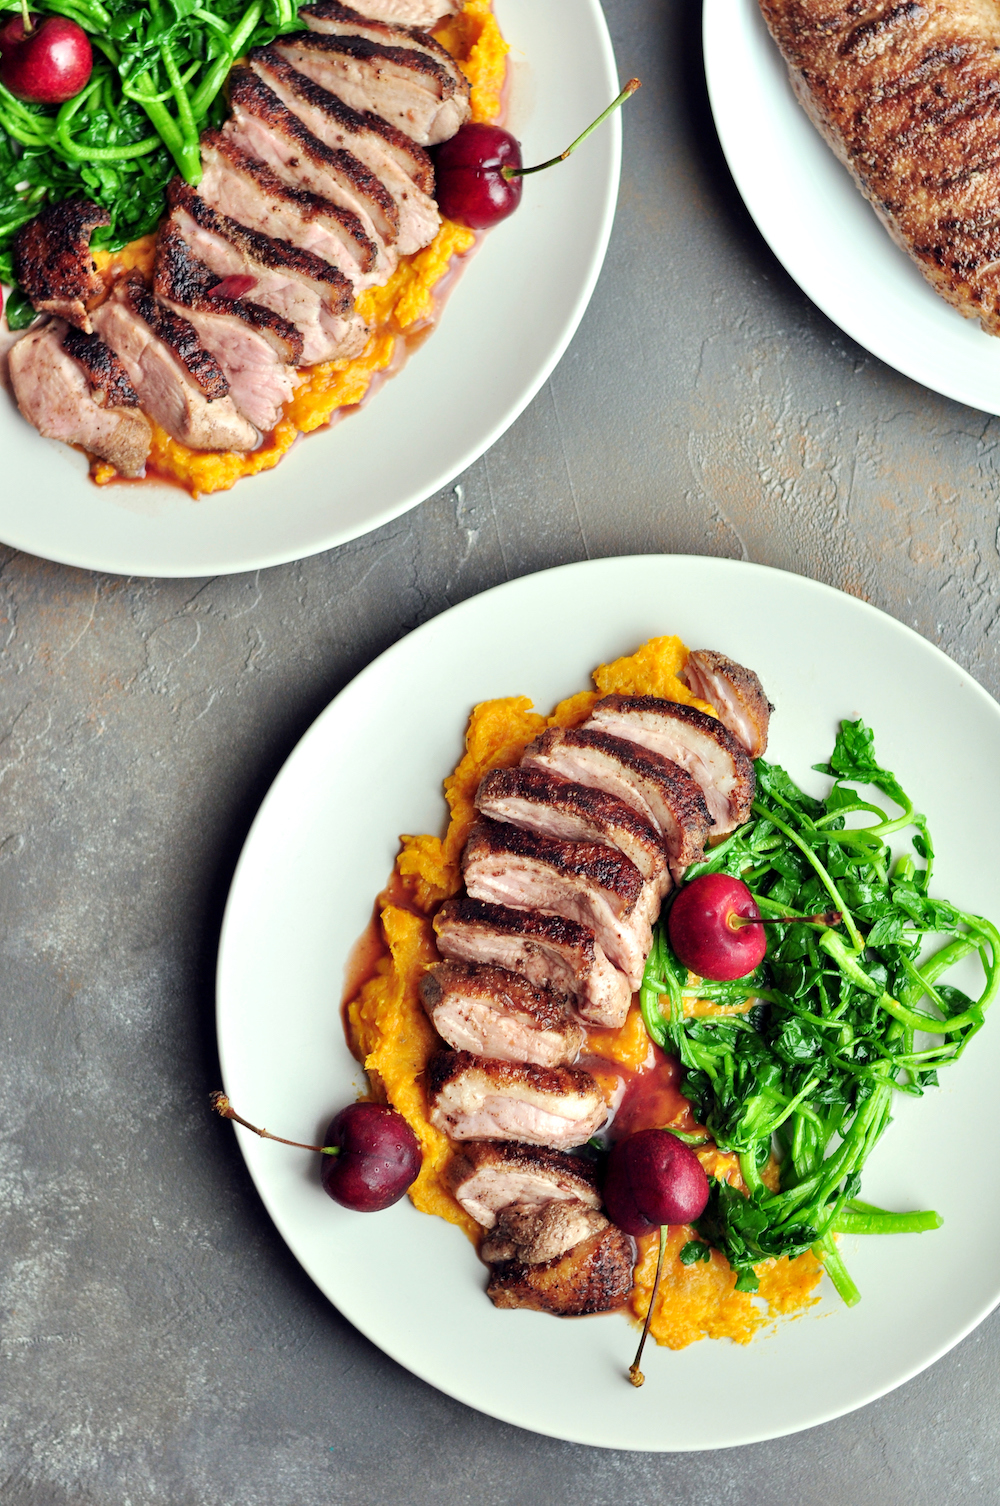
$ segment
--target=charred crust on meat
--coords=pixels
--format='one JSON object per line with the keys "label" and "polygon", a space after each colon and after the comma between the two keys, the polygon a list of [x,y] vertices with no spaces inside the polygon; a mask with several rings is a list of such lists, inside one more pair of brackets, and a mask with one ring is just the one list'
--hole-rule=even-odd
{"label": "charred crust on meat", "polygon": [[528,1017],[539,1030],[559,1029],[566,1024],[571,1002],[568,996],[551,989],[538,987],[522,976],[496,965],[454,961],[434,964],[422,977],[419,986],[422,1002],[430,1013],[450,989],[459,989],[468,997],[478,997]]}
{"label": "charred crust on meat", "polygon": [[483,1165],[513,1172],[528,1172],[576,1187],[578,1195],[592,1206],[599,1206],[600,1199],[596,1164],[580,1156],[550,1148],[503,1140],[472,1140],[463,1143],[449,1164],[446,1177],[453,1190]]}
{"label": "charred crust on meat", "polygon": [[470,1070],[479,1072],[499,1088],[524,1085],[538,1092],[564,1096],[575,1095],[590,1098],[600,1091],[592,1075],[582,1069],[569,1067],[545,1067],[530,1063],[519,1063],[477,1056],[465,1051],[442,1051],[432,1057],[427,1068],[427,1084],[429,1096],[434,1097],[451,1082]]}
{"label": "charred crust on meat", "polygon": [[493,1265],[488,1291],[489,1297],[498,1308],[526,1308],[562,1316],[580,1316],[610,1311],[624,1305],[632,1288],[634,1249],[633,1242],[614,1225],[609,1226],[557,1259],[540,1265],[530,1265],[512,1261]]}
{"label": "charred crust on meat", "polygon": [[695,707],[650,696],[633,696],[611,695],[597,702],[592,709],[592,716],[604,709],[641,714],[645,712],[669,715],[672,719],[691,725],[732,756],[738,775],[750,781],[751,796],[756,783],[753,764],[746,750],[734,735],[720,721]]}
{"label": "charred crust on meat", "polygon": [[329,21],[360,30],[373,31],[387,40],[403,35],[415,44],[434,54],[453,72],[457,69],[454,58],[432,34],[417,27],[369,18],[335,0],[316,0],[311,4],[300,8],[299,17],[307,20]]}
{"label": "charred crust on meat", "polygon": [[92,332],[85,304],[102,293],[105,285],[97,273],[90,252],[90,238],[94,228],[110,225],[110,216],[106,210],[84,199],[69,199],[47,207],[15,236],[12,251],[14,276],[36,310],[58,313],[86,333]]}
{"label": "charred crust on meat", "polygon": [[249,55],[251,63],[280,80],[290,91],[329,117],[347,133],[355,135],[363,131],[368,131],[380,137],[386,144],[405,156],[411,176],[416,186],[429,196],[433,196],[435,184],[433,161],[425,150],[396,127],[372,112],[355,110],[345,104],[340,98],[297,70],[273,46],[253,48]]}
{"label": "charred crust on meat", "polygon": [[345,36],[309,31],[282,35],[281,44],[348,57],[358,62],[379,66],[392,65],[414,76],[414,81],[426,86],[433,84],[442,100],[450,99],[461,91],[451,70],[443,66],[441,62],[418,49],[383,45],[358,36]]}
{"label": "charred crust on meat", "polygon": [[75,328],[69,327],[62,341],[62,347],[83,369],[94,393],[102,393],[105,408],[139,408],[139,400],[121,360],[96,334],[86,334]]}
{"label": "charred crust on meat", "polygon": [[474,900],[465,895],[445,902],[435,917],[434,928],[438,933],[451,922],[469,925],[480,925],[512,935],[521,935],[577,951],[592,965],[595,955],[595,937],[592,930],[564,917],[527,910],[518,910],[490,902]]}
{"label": "charred crust on meat", "polygon": [[226,396],[229,391],[229,384],[217,360],[201,346],[196,331],[189,321],[159,302],[149,291],[138,274],[130,273],[119,285],[132,312],[146,323],[157,338],[161,340],[188,372],[206,398],[211,401]]}
{"label": "charred crust on meat", "polygon": [[633,908],[643,889],[642,877],[635,865],[617,849],[593,842],[570,842],[542,835],[535,831],[481,817],[471,829],[463,857],[463,864],[488,854],[507,855],[543,863],[560,873],[581,878],[620,897],[627,908]]}

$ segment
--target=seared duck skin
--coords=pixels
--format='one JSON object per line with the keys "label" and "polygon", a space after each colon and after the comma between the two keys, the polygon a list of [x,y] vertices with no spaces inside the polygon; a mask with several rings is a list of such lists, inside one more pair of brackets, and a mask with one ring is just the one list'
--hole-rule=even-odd
{"label": "seared duck skin", "polygon": [[103,292],[103,282],[97,273],[90,252],[90,237],[95,228],[111,224],[108,212],[89,201],[73,199],[46,206],[36,218],[18,232],[13,244],[14,274],[36,311],[58,314],[88,335],[94,331],[85,305]]}
{"label": "seared duck skin", "polygon": [[915,261],[935,290],[965,316],[979,319],[986,332],[1000,334],[1000,72],[1000,17],[992,4],[965,4],[952,0],[760,0],[764,18],[789,67],[792,85],[806,112],[856,180],[898,245]]}

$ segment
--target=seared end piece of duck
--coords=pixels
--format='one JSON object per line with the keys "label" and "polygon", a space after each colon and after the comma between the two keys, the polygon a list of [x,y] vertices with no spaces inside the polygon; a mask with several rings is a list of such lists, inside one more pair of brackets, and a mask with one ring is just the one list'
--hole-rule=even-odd
{"label": "seared end piece of duck", "polygon": [[722,722],[693,707],[652,697],[611,695],[597,702],[585,726],[632,742],[681,766],[701,787],[717,836],[727,833],[748,819],[755,791],[755,773],[746,750]]}
{"label": "seared end piece of duck", "polygon": [[1000,131],[995,101],[1000,87],[1000,34],[994,5],[943,0],[762,0],[763,15],[789,67],[792,86],[808,115],[849,170],[899,246],[911,256],[935,290],[965,316],[979,319],[988,333],[1000,333]]}
{"label": "seared end piece of duck", "polygon": [[457,83],[454,71],[430,53],[414,47],[387,46],[356,36],[338,36],[307,31],[277,38],[272,46],[295,67],[341,98],[352,109],[373,111],[422,146],[434,145],[450,138],[470,116],[468,83]]}
{"label": "seared end piece of duck", "polygon": [[273,429],[293,391],[290,369],[300,363],[303,345],[301,334],[289,321],[249,299],[222,296],[216,275],[194,255],[178,227],[168,218],[161,226],[157,242],[153,288],[160,299],[189,319],[205,349],[215,356],[226,375],[234,404],[260,432]]}
{"label": "seared end piece of duck", "polygon": [[81,447],[112,464],[122,476],[142,476],[153,435],[147,418],[139,411],[137,397],[123,365],[103,341],[72,328],[59,318],[40,328],[31,330],[12,347],[9,357],[9,369],[15,396],[22,414],[43,436]]}
{"label": "seared end piece of duck", "polygon": [[90,252],[90,237],[95,228],[111,224],[108,212],[87,200],[73,199],[46,206],[33,221],[20,229],[13,241],[13,274],[37,312],[53,312],[89,335],[93,327],[86,308],[86,303],[104,292],[104,283],[97,273]]}
{"label": "seared end piece of duck", "polygon": [[585,1143],[607,1120],[608,1108],[600,1088],[590,1073],[570,1067],[551,1068],[478,1057],[470,1053],[448,1051],[433,1056],[426,1071],[431,1123],[455,1140],[501,1139],[514,1140],[559,1149],[568,1149]]}
{"label": "seared end piece of duck", "polygon": [[176,439],[194,449],[210,451],[248,451],[258,443],[257,431],[237,410],[229,396],[229,383],[215,358],[202,347],[190,322],[158,302],[134,272],[117,282],[111,297],[93,313],[96,330],[121,359],[144,411]]}
{"label": "seared end piece of duck", "polygon": [[538,1265],[513,1261],[494,1264],[487,1293],[497,1308],[525,1308],[561,1316],[577,1316],[614,1310],[624,1305],[631,1290],[635,1248],[631,1240],[614,1225],[609,1225],[556,1260]]}
{"label": "seared end piece of duck", "polygon": [[287,185],[272,169],[244,150],[232,137],[216,131],[206,131],[201,138],[203,173],[200,189],[201,196],[211,207],[261,234],[287,240],[338,267],[358,291],[377,281],[378,246],[367,234],[359,217],[322,197]]}
{"label": "seared end piece of duck", "polygon": [[448,1181],[456,1198],[467,1213],[485,1228],[493,1228],[500,1210],[513,1203],[522,1206],[541,1206],[556,1200],[580,1201],[593,1210],[601,1207],[595,1164],[584,1158],[553,1150],[505,1141],[481,1140],[464,1143],[448,1167]]}
{"label": "seared end piece of duck", "polygon": [[618,1029],[627,1017],[632,992],[625,976],[610,963],[591,929],[560,916],[514,909],[465,897],[444,903],[434,920],[441,954],[453,959],[496,964],[527,977],[533,984],[573,995],[578,1012],[586,1022]]}
{"label": "seared end piece of duck", "polygon": [[678,881],[689,864],[703,857],[705,840],[713,825],[704,793],[696,780],[676,763],[632,740],[589,726],[579,729],[550,728],[525,749],[523,765],[542,768],[575,781],[601,789],[632,806],[659,830],[673,878]]}
{"label": "seared end piece of duck", "polygon": [[472,898],[508,906],[559,915],[592,929],[608,958],[626,974],[631,990],[640,986],[646,956],[652,943],[649,918],[639,903],[644,884],[637,868],[618,849],[595,843],[569,843],[508,824],[482,819],[472,827],[461,861],[467,889]]}
{"label": "seared end piece of duck", "polygon": [[451,1047],[487,1057],[552,1066],[572,1063],[584,1045],[585,1031],[569,1016],[569,997],[534,986],[523,977],[499,967],[459,962],[438,963],[423,976],[420,987],[422,1002],[437,1031]]}
{"label": "seared end piece of duck", "polygon": [[[394,200],[377,176],[348,150],[331,148],[318,139],[251,67],[238,65],[231,70],[228,82],[231,117],[223,130],[251,153],[270,166],[291,186],[304,188],[326,198],[359,216],[370,239],[378,237],[385,246],[392,246],[398,237],[399,214]],[[394,259],[382,267],[386,276],[393,270]]]}
{"label": "seared end piece of duck", "polygon": [[354,311],[353,286],[338,268],[288,242],[260,234],[215,211],[184,181],[176,177],[168,186],[169,224],[175,226],[195,257],[211,269],[217,280],[235,277],[252,279],[252,301],[283,317],[302,337],[301,364],[351,357],[363,349],[370,331]]}
{"label": "seared end piece of duck", "polygon": [[661,838],[655,826],[632,806],[601,789],[564,779],[542,768],[522,767],[492,770],[480,781],[475,804],[483,815],[565,841],[602,843],[618,848],[636,866],[644,880],[654,885],[661,899],[673,887]]}
{"label": "seared end piece of duck", "polygon": [[432,26],[443,17],[455,14],[460,9],[460,0],[355,0],[354,9],[367,18],[388,21],[397,24],[426,28]]}
{"label": "seared end piece of duck", "polygon": [[754,760],[766,752],[770,714],[774,708],[768,700],[758,677],[753,671],[714,651],[698,650],[690,654],[680,676],[693,693],[713,706],[724,725],[737,739]]}
{"label": "seared end piece of duck", "polygon": [[577,1245],[608,1227],[608,1218],[578,1200],[555,1200],[541,1206],[515,1204],[501,1210],[497,1218],[495,1229],[480,1248],[480,1257],[488,1263],[513,1261],[529,1265],[536,1265],[556,1260]]}

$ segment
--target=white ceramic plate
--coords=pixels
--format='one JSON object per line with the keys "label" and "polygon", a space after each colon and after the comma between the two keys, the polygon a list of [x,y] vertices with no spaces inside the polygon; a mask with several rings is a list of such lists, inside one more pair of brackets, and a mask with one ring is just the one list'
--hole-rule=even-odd
{"label": "white ceramic plate", "polygon": [[[339,1010],[346,959],[395,860],[397,833],[440,830],[445,814],[439,783],[459,758],[468,710],[487,697],[526,693],[541,710],[588,684],[591,669],[658,634],[677,632],[692,646],[716,647],[755,667],[776,707],[770,755],[819,793],[826,783],[809,768],[829,755],[839,718],[863,715],[875,726],[879,755],[928,813],[939,850],[936,892],[981,913],[1000,916],[1000,809],[992,799],[1000,750],[1000,708],[953,662],[905,627],[857,600],[797,576],[712,558],[646,556],[575,564],[509,583],[449,610],[396,644],[359,675],[320,717],[289,758],[257,817],[237,869],[223,926],[218,975],[218,1032],[226,1089],[240,1113],[288,1137],[310,1139],[358,1089],[362,1075],[344,1045]],[[827,1293],[820,1307],[744,1347],[704,1340],[679,1353],[647,1348],[641,1392],[626,1382],[636,1331],[618,1314],[566,1322],[528,1312],[496,1312],[484,1294],[485,1271],[460,1231],[403,1203],[373,1218],[341,1210],[322,1194],[313,1157],[236,1132],[267,1211],[306,1270],[351,1321],[402,1365],[469,1405],[526,1428],[580,1443],[649,1450],[705,1449],[748,1443],[806,1428],[864,1404],[929,1365],[982,1319],[1000,1297],[1000,1165],[966,1150],[1000,1138],[1000,1017],[924,1101],[899,1099],[895,1120],[865,1173],[864,1196],[885,1207],[937,1207],[946,1225],[933,1235],[844,1240],[843,1249],[864,1300],[851,1312]]]}
{"label": "white ceramic plate", "polygon": [[[158,486],[96,488],[87,480],[85,458],[34,433],[0,391],[0,450],[5,460],[0,492],[0,540],[44,557],[82,567],[147,576],[193,576],[249,570],[311,555],[362,535],[413,507],[463,471],[493,444],[530,402],[562,356],[588,304],[606,251],[617,194],[622,131],[617,114],[562,166],[528,182],[518,213],[492,232],[464,271],[431,338],[363,410],[326,432],[303,439],[273,472],[240,482],[233,490],[194,501],[177,488]],[[526,162],[544,160],[563,148],[619,91],[611,44],[598,0],[496,0],[496,13],[513,52],[511,127],[521,136]]]}
{"label": "white ceramic plate", "polygon": [[976,322],[965,320],[933,292],[913,263],[894,244],[845,168],[839,163],[794,98],[784,62],[767,31],[756,0],[705,0],[703,16],[704,55],[711,103],[720,139],[736,184],[760,231],[788,272],[823,312],[851,337],[888,364],[932,390],[989,413],[1000,413],[1000,339],[984,334]]}

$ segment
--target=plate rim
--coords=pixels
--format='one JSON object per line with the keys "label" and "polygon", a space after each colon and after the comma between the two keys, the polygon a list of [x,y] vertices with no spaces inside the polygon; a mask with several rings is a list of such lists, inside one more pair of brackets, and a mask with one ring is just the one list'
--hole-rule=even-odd
{"label": "plate rim", "polygon": [[[584,575],[611,563],[622,566],[652,558],[709,568],[723,575],[753,574],[764,584],[778,576],[792,579],[804,590],[848,602],[851,609],[880,620],[904,640],[915,640],[953,673],[957,673],[989,712],[1000,720],[1000,704],[970,672],[909,625],[863,599],[791,570],[725,557],[650,552],[638,555],[606,556],[551,567],[501,582],[436,614],[377,655],[334,696],[296,742],[266,792],[246,836],[231,881],[220,931],[216,972],[216,1033],[223,1082],[228,1082],[224,1028],[226,955],[236,923],[239,885],[254,856],[250,851],[256,835],[268,818],[268,805],[282,797],[276,793],[281,782],[294,776],[296,762],[317,729],[336,714],[335,709],[345,696],[362,694],[369,679],[374,679],[414,636],[430,632],[441,619],[474,611],[482,598],[515,593],[530,581],[539,581],[557,575]],[[513,1411],[468,1399],[456,1385],[446,1384],[397,1345],[371,1335],[363,1317],[328,1295],[310,1260],[298,1253],[265,1179],[258,1176],[254,1154],[260,1145],[254,1136],[234,1125],[244,1162],[269,1217],[295,1259],[329,1302],[377,1348],[421,1380],[459,1402],[507,1424],[553,1438],[586,1446],[652,1453],[691,1453],[743,1447],[803,1432],[852,1413],[911,1381],[961,1342],[1000,1305],[1000,1288],[971,1318],[896,1379],[871,1387],[845,1405],[832,1407],[807,1420],[704,1446],[598,1440],[566,1425],[529,1424]]]}
{"label": "plate rim", "polygon": [[[304,550],[299,546],[266,549],[223,560],[209,552],[184,564],[156,562],[144,548],[132,562],[104,549],[46,547],[42,555],[30,528],[30,512],[13,525],[3,522],[0,543],[58,564],[126,578],[159,579],[186,579],[243,573],[308,559],[363,537],[391,523],[448,486],[472,466],[508,431],[539,393],[567,351],[587,311],[604,264],[615,220],[621,175],[623,130],[620,111],[605,123],[608,151],[608,170],[600,186],[601,214],[580,286],[559,335],[528,383],[506,407],[488,431],[467,447],[458,460],[440,468],[432,479],[365,520],[364,524],[329,529]],[[592,14],[599,64],[612,81],[618,77],[614,47],[601,0],[583,0]],[[0,400],[14,402],[11,391],[0,381]],[[302,435],[299,442],[330,440],[321,431],[314,436]],[[195,502],[196,506],[211,506],[210,495]],[[236,484],[250,485],[257,477],[250,476]],[[238,521],[233,519],[233,533],[238,536]],[[26,435],[37,442],[39,435]]]}

